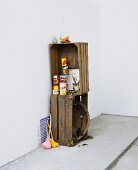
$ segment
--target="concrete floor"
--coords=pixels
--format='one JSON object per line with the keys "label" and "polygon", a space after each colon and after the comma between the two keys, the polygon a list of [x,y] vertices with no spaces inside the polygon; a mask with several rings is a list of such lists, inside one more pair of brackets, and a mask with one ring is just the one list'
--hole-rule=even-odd
{"label": "concrete floor", "polygon": [[120,159],[118,163],[113,169],[114,170],[138,170],[138,140],[131,149]]}
{"label": "concrete floor", "polygon": [[[77,146],[70,148],[62,146],[58,148],[53,149],[49,150],[45,150],[41,148],[39,148],[24,156],[0,168],[0,170],[86,170],[105,170],[118,156],[118,155],[122,153],[138,135],[138,118],[134,117],[126,117],[106,115],[101,115],[91,120],[91,123],[89,133],[91,135],[95,138],[91,139],[81,142]],[[127,170],[125,163],[129,164],[130,170],[137,170],[136,166],[137,162],[136,161],[137,155],[135,155],[138,150],[136,146],[131,149],[126,157],[122,157],[114,169],[117,170]],[[132,160],[131,155],[133,155],[134,160]],[[88,144],[84,146],[83,144]]]}

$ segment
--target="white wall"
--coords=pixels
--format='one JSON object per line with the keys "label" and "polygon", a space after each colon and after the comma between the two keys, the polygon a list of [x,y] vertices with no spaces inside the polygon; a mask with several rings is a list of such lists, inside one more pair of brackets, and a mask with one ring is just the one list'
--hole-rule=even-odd
{"label": "white wall", "polygon": [[101,83],[102,81],[101,88],[101,113],[114,114],[127,115],[134,116],[138,116],[138,0],[105,0],[101,2],[100,15],[100,23],[101,21],[100,29],[101,37],[100,41],[101,45],[100,53],[101,61],[100,59],[101,65],[100,64],[101,71]]}
{"label": "white wall", "polygon": [[0,3],[0,167],[8,162],[13,160],[32,150],[38,146],[37,137],[37,125],[42,117],[48,114],[49,110],[50,81],[48,47],[48,43],[53,35],[59,35],[61,32],[61,21],[65,19],[65,31],[69,33],[72,41],[87,41],[89,45],[90,89],[91,89],[90,94],[89,110],[92,117],[93,116],[98,113],[98,99],[96,95],[98,92],[98,82],[99,52],[99,8],[96,4],[91,4],[87,1],[73,0],[67,1],[61,0],[57,1],[51,0],[52,1],[42,0],[26,0],[22,1],[16,0],[1,0]]}
{"label": "white wall", "polygon": [[89,44],[89,74],[90,82],[89,105],[89,110],[91,117],[94,117],[102,112],[103,113],[129,115],[133,115],[138,116],[138,73],[137,60],[138,50],[138,14],[137,10],[138,0],[81,0],[72,0],[68,1],[60,0],[59,1],[53,0],[49,1],[45,0],[26,0],[22,1],[14,0],[1,0],[0,3],[0,136],[0,166],[1,166],[34,149],[38,146],[37,137],[37,126],[40,119],[48,114],[49,110],[50,82],[48,45],[53,35],[59,36],[62,32],[62,20],[65,20],[65,28],[64,32],[69,34],[72,41],[87,41]]}

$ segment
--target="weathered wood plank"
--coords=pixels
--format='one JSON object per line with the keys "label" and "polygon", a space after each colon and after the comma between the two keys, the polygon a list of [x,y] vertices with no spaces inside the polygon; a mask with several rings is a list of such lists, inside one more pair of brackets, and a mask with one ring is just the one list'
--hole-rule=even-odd
{"label": "weathered wood plank", "polygon": [[82,94],[84,91],[84,50],[83,45],[85,44],[81,43],[81,67],[82,71],[81,69],[82,75],[82,83],[81,81],[82,85]]}
{"label": "weathered wood plank", "polygon": [[66,110],[65,104],[65,100],[66,96],[60,96],[59,94],[58,99],[58,105],[59,119],[59,144],[64,145],[65,135],[65,117],[66,112],[65,108]]}
{"label": "weathered wood plank", "polygon": [[83,87],[82,83],[83,81],[82,68],[82,53],[81,42],[78,47],[78,56],[79,66],[80,80],[80,94],[84,93],[83,92]]}
{"label": "weathered wood plank", "polygon": [[84,68],[83,75],[83,94],[86,89],[86,66],[87,64],[85,58],[86,58],[85,49],[85,42],[83,45],[83,70]]}
{"label": "weathered wood plank", "polygon": [[86,62],[85,67],[85,89],[87,92],[87,72],[88,66],[87,59],[88,55],[87,57],[87,52],[88,48],[87,50],[87,44],[85,44],[85,64]]}
{"label": "weathered wood plank", "polygon": [[53,45],[50,49],[50,61],[51,75],[59,74],[59,70],[58,59],[58,48],[54,48]]}
{"label": "weathered wood plank", "polygon": [[86,50],[87,48],[86,53],[86,60],[87,66],[86,64],[87,68],[87,70],[86,71],[87,73],[86,76],[87,74],[86,79],[86,86],[87,84],[86,90],[88,93],[89,89],[89,75],[88,62],[88,43],[86,43]]}
{"label": "weathered wood plank", "polygon": [[53,135],[55,141],[58,141],[58,110],[57,99],[57,95],[51,95],[50,100],[50,106],[51,120],[52,129]]}
{"label": "weathered wood plank", "polygon": [[86,93],[82,95],[81,98],[82,102],[86,107],[88,110],[88,93]]}
{"label": "weathered wood plank", "polygon": [[68,146],[72,140],[72,121],[73,107],[73,99],[70,99],[69,96],[66,96],[66,106],[64,107],[66,107],[65,122],[65,139],[64,144]]}

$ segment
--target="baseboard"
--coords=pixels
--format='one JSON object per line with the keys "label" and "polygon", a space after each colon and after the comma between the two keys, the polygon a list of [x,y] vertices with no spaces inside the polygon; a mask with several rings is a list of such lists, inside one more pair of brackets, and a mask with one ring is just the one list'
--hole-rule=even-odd
{"label": "baseboard", "polygon": [[115,116],[119,116],[124,117],[122,116],[127,117],[134,117],[138,118],[138,116],[134,115],[126,114],[127,115],[121,114],[117,114],[105,113],[101,113],[101,115],[108,115]]}

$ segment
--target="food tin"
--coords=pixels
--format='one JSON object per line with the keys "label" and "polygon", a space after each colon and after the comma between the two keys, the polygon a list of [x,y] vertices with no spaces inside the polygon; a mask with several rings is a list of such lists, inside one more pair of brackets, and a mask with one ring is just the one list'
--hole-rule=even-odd
{"label": "food tin", "polygon": [[66,95],[67,93],[67,83],[60,83],[60,95]]}
{"label": "food tin", "polygon": [[61,59],[61,65],[63,66],[67,66],[67,59],[65,57]]}
{"label": "food tin", "polygon": [[68,75],[60,75],[60,83],[64,83],[68,84]]}
{"label": "food tin", "polygon": [[69,71],[68,66],[64,66],[63,68],[62,66],[62,71],[63,75],[68,75],[69,73]]}
{"label": "food tin", "polygon": [[53,85],[52,88],[53,94],[59,94],[59,85]]}
{"label": "food tin", "polygon": [[58,85],[59,83],[59,76],[57,75],[53,75],[52,82],[53,85]]}

